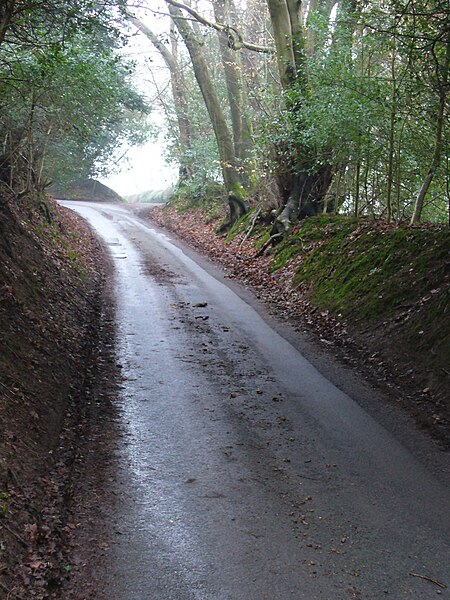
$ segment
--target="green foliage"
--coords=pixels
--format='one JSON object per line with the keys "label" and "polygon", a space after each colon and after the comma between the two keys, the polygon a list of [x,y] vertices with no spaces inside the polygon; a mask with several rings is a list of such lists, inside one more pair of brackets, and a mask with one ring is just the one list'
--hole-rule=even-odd
{"label": "green foliage", "polygon": [[12,0],[3,0],[0,10],[0,15],[4,29],[0,43],[23,46],[29,49],[63,43],[73,35],[81,32],[91,35],[95,35],[100,42],[111,43],[110,33],[114,30],[115,38],[121,37],[119,31],[111,26],[112,16],[116,19],[119,15],[118,10],[122,4],[121,0],[105,0],[101,3],[94,0],[41,0],[37,2],[33,0],[23,0],[19,2]]}
{"label": "green foliage", "polygon": [[189,100],[186,108],[187,112],[186,116],[190,124],[191,133],[190,146],[186,147],[180,137],[175,109],[170,98],[164,97],[163,103],[166,114],[166,119],[160,126],[164,132],[166,144],[164,149],[165,157],[169,163],[178,165],[183,183],[191,185],[200,192],[203,187],[206,195],[211,181],[221,182],[221,172],[219,155],[216,141],[211,123],[202,97],[192,71],[186,70],[185,75],[186,95]]}
{"label": "green foliage", "polygon": [[172,187],[161,190],[149,190],[136,194],[127,197],[126,201],[130,203],[165,203],[169,201],[174,191]]}
{"label": "green foliage", "polygon": [[[4,141],[3,154],[0,160],[4,171],[3,178],[17,187],[45,186],[49,178],[61,187],[81,178],[103,174],[108,170],[111,158],[123,144],[140,144],[146,139],[148,129],[143,118],[149,110],[141,95],[134,89],[131,80],[133,65],[124,61],[116,52],[117,43],[112,32],[94,19],[78,31],[71,30],[62,43],[59,39],[61,32],[55,28],[49,42],[39,38],[31,48],[26,44],[10,44],[6,42],[0,46],[0,77],[5,83],[0,89],[0,134]],[[39,30],[37,25],[32,29],[36,35]]]}
{"label": "green foliage", "polygon": [[197,186],[194,181],[186,183],[181,183],[174,192],[168,204],[174,207],[180,212],[184,212],[192,210],[201,210],[209,221],[219,217],[223,214],[224,202],[224,191],[223,186],[215,182],[211,182]]}
{"label": "green foliage", "polygon": [[[306,74],[302,74],[283,95],[262,98],[270,107],[263,115],[257,131],[257,157],[289,187],[289,178],[303,170],[314,174],[327,164],[335,175],[329,193],[337,197],[343,211],[378,217],[390,217],[397,221],[407,220],[412,212],[415,199],[430,166],[436,140],[436,119],[439,103],[439,91],[445,84],[445,55],[449,23],[443,0],[427,0],[370,2],[363,6],[343,1],[338,4],[337,17],[332,29],[324,5],[310,11],[307,24],[308,34],[315,39],[305,62]],[[434,222],[448,221],[449,186],[450,134],[447,118],[444,124],[441,160],[428,193],[423,219]]]}

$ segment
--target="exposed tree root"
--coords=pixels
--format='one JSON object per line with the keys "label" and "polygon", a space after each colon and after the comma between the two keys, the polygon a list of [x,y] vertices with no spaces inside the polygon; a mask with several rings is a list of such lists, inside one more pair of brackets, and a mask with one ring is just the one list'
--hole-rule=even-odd
{"label": "exposed tree root", "polygon": [[263,255],[268,247],[272,245],[274,241],[278,240],[279,238],[283,237],[283,233],[277,233],[273,235],[269,238],[269,239],[262,247],[257,253],[251,256],[245,256],[238,254],[236,255],[238,259],[243,260],[252,260],[257,258]]}

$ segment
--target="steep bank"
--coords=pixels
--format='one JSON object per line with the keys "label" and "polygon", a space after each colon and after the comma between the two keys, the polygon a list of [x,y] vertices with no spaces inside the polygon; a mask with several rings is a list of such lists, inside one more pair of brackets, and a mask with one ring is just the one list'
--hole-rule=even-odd
{"label": "steep bank", "polygon": [[71,185],[63,189],[53,186],[48,189],[53,198],[61,198],[71,200],[76,200],[102,202],[118,202],[120,203],[124,201],[122,197],[112,189],[98,181],[93,179],[85,179]]}
{"label": "steep bank", "polygon": [[0,597],[44,598],[58,588],[60,578],[71,569],[64,563],[61,545],[66,525],[62,516],[68,497],[73,465],[78,449],[80,429],[87,407],[87,393],[93,369],[103,311],[105,278],[103,250],[85,225],[70,213],[47,198],[19,200],[0,182],[0,521]]}
{"label": "steep bank", "polygon": [[319,343],[390,391],[392,399],[415,418],[418,425],[425,428],[444,446],[449,446],[448,429],[450,410],[448,394],[449,376],[448,261],[449,229],[434,226],[398,227],[381,222],[334,217],[308,219],[295,229],[290,237],[274,248],[269,247],[261,255],[261,251],[270,236],[268,224],[251,212],[223,239],[213,233],[219,221],[197,211],[179,212],[173,207],[151,209],[150,218],[162,226],[176,233],[225,267],[231,276],[251,286],[282,318],[289,319],[296,327],[312,331],[317,335]]}

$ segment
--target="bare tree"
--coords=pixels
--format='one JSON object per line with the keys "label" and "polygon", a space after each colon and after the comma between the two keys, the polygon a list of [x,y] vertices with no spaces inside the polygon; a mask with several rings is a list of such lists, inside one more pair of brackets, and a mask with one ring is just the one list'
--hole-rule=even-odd
{"label": "bare tree", "polygon": [[[173,99],[179,133],[180,154],[192,147],[192,126],[189,118],[188,109],[188,100],[186,96],[187,87],[185,81],[182,65],[179,64],[175,41],[172,46],[172,53],[168,48],[152,30],[138,18],[126,7],[124,10],[129,21],[148,38],[161,55],[169,71]],[[188,165],[182,164],[180,167],[180,180],[190,179],[194,171],[193,165]]]}
{"label": "bare tree", "polygon": [[[242,67],[240,53],[236,52],[230,47],[229,38],[225,31],[218,31],[221,56],[227,89],[232,124],[235,153],[236,158],[241,161],[245,159],[251,146],[251,131],[245,113],[245,107],[244,88],[242,80]],[[235,9],[231,0],[214,0],[213,4],[216,21],[232,27],[232,16]]]}
{"label": "bare tree", "polygon": [[217,94],[204,53],[202,46],[193,28],[185,18],[180,8],[174,5],[172,0],[166,0],[168,5],[170,14],[185,44],[190,56],[196,80],[204,100],[212,125],[218,148],[225,189],[228,193],[230,209],[229,223],[234,222],[240,215],[245,213],[247,209],[243,196],[242,176],[235,153],[233,137],[228,125]]}
{"label": "bare tree", "polygon": [[442,65],[436,58],[436,73],[438,84],[438,90],[439,98],[437,115],[436,120],[436,128],[434,150],[430,166],[427,174],[415,201],[414,210],[411,219],[411,224],[417,223],[420,219],[424,204],[424,201],[434,176],[440,163],[446,107],[446,101],[448,93],[450,60],[450,23],[447,23],[447,34],[445,40],[446,47],[444,60]]}

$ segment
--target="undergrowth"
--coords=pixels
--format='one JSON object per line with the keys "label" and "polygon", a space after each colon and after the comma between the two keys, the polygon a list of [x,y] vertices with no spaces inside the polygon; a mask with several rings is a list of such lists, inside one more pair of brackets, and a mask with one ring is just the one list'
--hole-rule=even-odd
{"label": "undergrowth", "polygon": [[222,217],[226,205],[224,197],[223,186],[211,181],[202,185],[184,185],[179,187],[173,194],[167,205],[175,209],[180,213],[184,213],[190,211],[200,211],[207,222]]}
{"label": "undergrowth", "polygon": [[[446,327],[448,306],[448,277],[447,264],[450,235],[449,229],[441,226],[424,226],[390,225],[384,222],[352,217],[324,215],[307,219],[294,227],[290,235],[270,250],[271,257],[270,272],[274,272],[286,268],[295,267],[294,288],[302,284],[308,288],[310,302],[321,309],[328,310],[362,324],[373,325],[386,319],[397,318],[415,308],[422,314],[414,330],[433,329],[435,339],[448,335]],[[228,242],[251,231],[254,247],[259,249],[270,237],[270,225],[256,221],[252,227],[253,210],[236,224],[226,237]],[[413,325],[414,315],[408,315]],[[442,323],[437,329],[435,323]]]}

